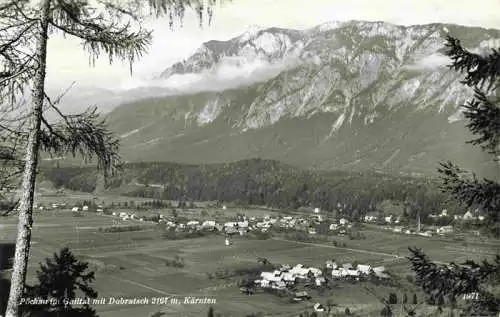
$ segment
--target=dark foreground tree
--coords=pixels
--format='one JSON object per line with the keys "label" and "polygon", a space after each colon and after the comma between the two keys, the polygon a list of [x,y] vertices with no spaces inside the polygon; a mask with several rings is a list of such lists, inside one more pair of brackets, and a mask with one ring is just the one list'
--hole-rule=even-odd
{"label": "dark foreground tree", "polygon": [[214,317],[214,310],[212,306],[210,306],[207,314],[208,317]]}
{"label": "dark foreground tree", "polygon": [[[472,261],[460,264],[438,265],[432,262],[420,249],[410,248],[411,255],[409,259],[416,274],[416,282],[425,292],[431,301],[441,306],[447,305],[451,311],[458,308],[463,316],[479,315],[484,316],[496,316],[500,310],[500,255],[491,261],[484,260],[480,263]],[[446,54],[452,59],[451,69],[466,73],[463,83],[474,89],[474,98],[463,106],[465,118],[469,121],[467,127],[477,138],[467,142],[475,145],[479,145],[483,150],[492,155],[492,161],[499,164],[500,152],[499,146],[500,138],[500,107],[499,103],[500,65],[500,53],[495,49],[488,57],[472,53],[463,48],[459,40],[449,37],[446,44],[447,50]],[[462,170],[450,162],[442,163],[438,170],[443,180],[442,190],[448,192],[467,208],[477,208],[485,214],[485,227],[490,234],[499,235],[500,191],[500,186],[499,182],[500,170],[490,179],[480,179],[473,174],[469,176]],[[462,298],[468,294],[477,294],[463,304]]]}
{"label": "dark foreground tree", "polygon": [[81,304],[71,302],[76,298],[84,299],[87,298],[92,299],[97,298],[97,292],[91,287],[91,283],[95,280],[94,272],[88,270],[88,263],[79,261],[71,251],[67,248],[63,248],[51,258],[47,258],[44,263],[40,263],[40,268],[37,272],[38,283],[33,286],[27,286],[24,298],[32,298],[51,299],[54,301],[46,305],[29,305],[21,306],[23,311],[29,312],[31,317],[70,316],[83,316],[87,317],[96,316],[94,311],[88,303]]}
{"label": "dark foreground tree", "polygon": [[[122,1],[119,6],[116,1],[104,0],[87,1],[83,0],[5,0],[0,3],[0,96],[0,110],[12,116],[0,122],[0,158],[8,159],[12,163],[11,170],[21,175],[21,196],[19,200],[19,221],[13,272],[11,278],[11,287],[6,317],[18,317],[18,306],[24,291],[33,222],[32,212],[39,153],[45,151],[60,156],[65,153],[80,154],[85,160],[97,156],[97,167],[106,175],[113,172],[119,164],[118,141],[106,129],[104,122],[99,119],[94,108],[80,115],[63,115],[57,107],[58,100],[53,100],[46,94],[45,87],[48,37],[55,32],[81,39],[84,49],[88,51],[92,61],[102,53],[108,54],[111,63],[116,59],[128,60],[130,64],[140,58],[150,43],[152,33],[140,28],[141,21],[140,12],[148,7],[158,14],[168,13],[172,27],[176,18],[183,18],[186,7],[194,7],[202,23],[205,10],[204,1],[144,0]],[[31,87],[31,97],[26,108],[17,107],[26,87]],[[60,115],[60,123],[50,124],[44,113],[47,108]],[[207,12],[210,22],[214,1],[210,0]]]}
{"label": "dark foreground tree", "polygon": [[10,287],[10,283],[9,279],[4,276],[0,273],[0,316],[4,316],[7,305]]}

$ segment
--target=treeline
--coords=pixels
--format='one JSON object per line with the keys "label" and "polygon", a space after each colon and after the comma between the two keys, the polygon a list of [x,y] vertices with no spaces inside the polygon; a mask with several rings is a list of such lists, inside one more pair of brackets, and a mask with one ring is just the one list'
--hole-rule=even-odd
{"label": "treeline", "polygon": [[[129,163],[124,165],[122,173],[108,180],[107,187],[114,189],[121,188],[126,190],[126,195],[133,197],[145,197],[159,200],[232,202],[244,205],[263,205],[271,207],[295,209],[302,206],[318,207],[325,211],[336,212],[340,215],[354,219],[362,217],[368,212],[375,211],[377,204],[385,200],[406,203],[408,217],[414,217],[419,210],[423,219],[430,213],[438,212],[445,207],[450,213],[459,208],[448,201],[449,197],[438,190],[439,180],[435,179],[383,174],[372,172],[316,171],[299,169],[276,161],[257,159],[252,159],[229,163],[198,165],[186,165],[174,163]],[[98,178],[93,167],[83,168],[66,167],[45,169],[42,174],[55,185],[81,191],[94,191]]]}

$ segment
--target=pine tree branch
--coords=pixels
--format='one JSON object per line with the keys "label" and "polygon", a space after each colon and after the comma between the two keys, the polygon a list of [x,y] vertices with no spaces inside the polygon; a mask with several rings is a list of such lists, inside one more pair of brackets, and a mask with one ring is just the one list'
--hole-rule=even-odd
{"label": "pine tree branch", "polygon": [[124,60],[128,60],[131,68],[133,63],[142,56],[151,43],[152,37],[152,32],[141,29],[134,32],[130,23],[120,24],[107,21],[103,16],[89,18],[91,8],[82,4],[78,5],[75,3],[58,0],[57,14],[53,14],[50,20],[50,25],[65,34],[74,36],[84,41],[82,45],[89,53],[92,64],[95,64],[95,60],[102,52],[108,55],[110,64],[117,58]]}
{"label": "pine tree branch", "polygon": [[493,52],[487,56],[483,56],[470,52],[462,47],[460,40],[448,36],[446,45],[447,50],[445,54],[451,58],[453,62],[449,67],[457,71],[466,73],[466,78],[461,82],[468,86],[483,88],[485,84],[487,84],[486,89],[490,90],[498,88],[498,79],[500,76],[500,55],[498,50],[493,50]]}
{"label": "pine tree branch", "polygon": [[485,260],[480,264],[472,261],[468,261],[460,265],[452,262],[448,265],[438,265],[434,263],[425,255],[421,249],[415,248],[409,248],[410,252],[409,260],[413,270],[416,274],[416,284],[421,287],[425,293],[438,302],[443,302],[447,298],[449,302],[456,303],[457,298],[465,294],[478,293],[478,300],[466,308],[471,311],[493,311],[498,308],[499,298],[496,298],[488,289],[487,285],[492,282],[498,283],[498,273],[500,269],[500,258],[498,255],[492,264]]}
{"label": "pine tree branch", "polygon": [[40,137],[42,150],[49,153],[59,155],[70,153],[75,157],[78,153],[86,162],[96,157],[98,170],[112,174],[117,171],[120,165],[120,158],[118,153],[119,147],[119,141],[108,131],[104,120],[100,120],[95,108],[78,115],[65,116],[63,123],[52,125],[50,131],[42,130]]}
{"label": "pine tree branch", "polygon": [[474,99],[463,106],[465,108],[464,115],[470,121],[466,126],[473,134],[481,136],[476,139],[466,142],[475,145],[480,145],[483,149],[489,153],[497,156],[500,155],[500,107],[489,100],[487,96],[480,90],[476,88]]}
{"label": "pine tree branch", "polygon": [[487,213],[487,217],[494,222],[499,221],[500,203],[500,184],[488,179],[478,180],[476,176],[472,173],[472,177],[466,177],[466,173],[457,166],[450,162],[441,163],[437,171],[441,174],[441,178],[443,182],[441,188],[443,192],[449,193],[457,200],[468,208],[475,206],[479,207]]}

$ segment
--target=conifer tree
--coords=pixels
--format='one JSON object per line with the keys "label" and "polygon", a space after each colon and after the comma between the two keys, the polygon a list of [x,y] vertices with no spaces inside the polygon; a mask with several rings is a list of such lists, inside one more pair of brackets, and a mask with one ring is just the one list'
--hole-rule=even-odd
{"label": "conifer tree", "polygon": [[[409,259],[416,274],[416,282],[425,292],[431,301],[440,306],[447,305],[451,311],[458,308],[463,316],[481,315],[486,316],[496,316],[500,309],[500,255],[489,261],[485,259],[481,262],[469,261],[460,264],[438,265],[428,258],[422,250],[411,247]],[[465,79],[461,82],[474,90],[474,98],[462,107],[464,116],[468,121],[466,126],[477,138],[466,142],[479,146],[486,152],[492,156],[492,161],[498,164],[500,157],[500,102],[499,98],[500,70],[500,55],[498,50],[494,50],[487,56],[473,53],[465,49],[457,38],[447,37],[446,54],[452,61],[450,68],[465,74]],[[490,178],[479,179],[475,174],[468,174],[457,166],[450,162],[440,164],[438,171],[442,179],[442,190],[449,193],[467,208],[479,208],[485,215],[485,230],[491,234],[499,236],[500,192],[500,186],[499,182],[500,170]],[[477,293],[476,299],[459,306],[462,295]]]}
{"label": "conifer tree", "polygon": [[46,317],[55,316],[82,317],[90,317],[97,316],[95,311],[87,302],[81,305],[78,303],[74,304],[71,302],[77,298],[81,299],[86,298],[92,299],[97,298],[98,293],[92,288],[91,284],[95,279],[93,271],[89,271],[88,267],[88,263],[79,261],[71,251],[67,248],[63,248],[51,258],[47,258],[44,263],[40,263],[40,268],[37,272],[38,284],[26,287],[26,297],[30,298],[49,299],[54,302],[44,305],[27,305],[22,308],[23,312],[29,312],[31,317]]}
{"label": "conifer tree", "polygon": [[[147,8],[158,15],[167,14],[172,28],[177,18],[182,21],[186,8],[194,8],[202,26],[203,18],[206,14],[210,23],[215,0],[210,0],[205,8],[204,1],[186,0],[133,0],[117,2],[110,0],[37,0],[5,0],[0,3],[0,98],[0,110],[2,117],[0,124],[0,158],[2,165],[0,177],[3,181],[13,175],[20,177],[21,196],[19,200],[19,220],[13,271],[11,279],[11,288],[6,317],[18,317],[18,305],[24,291],[31,238],[33,204],[36,178],[40,151],[60,156],[67,153],[80,154],[85,160],[97,157],[97,167],[106,175],[116,172],[120,164],[118,152],[119,141],[107,131],[105,121],[100,120],[95,107],[77,115],[64,115],[58,107],[61,96],[52,99],[45,91],[47,48],[48,39],[54,32],[81,39],[83,47],[89,54],[92,62],[102,54],[108,55],[110,63],[117,59],[129,60],[131,71],[133,62],[140,58],[151,42],[151,32],[140,27],[143,18],[139,14]],[[60,121],[54,124],[47,120],[45,113],[48,109],[59,115]],[[22,106],[26,87],[30,88],[30,100]]]}

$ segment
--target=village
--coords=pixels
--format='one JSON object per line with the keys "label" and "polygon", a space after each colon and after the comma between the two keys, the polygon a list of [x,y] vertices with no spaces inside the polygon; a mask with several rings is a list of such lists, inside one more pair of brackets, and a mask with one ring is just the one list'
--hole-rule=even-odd
{"label": "village", "polygon": [[[400,216],[388,215],[365,215],[360,222],[341,217],[337,220],[326,215],[318,208],[311,208],[311,212],[292,216],[278,216],[250,217],[240,214],[235,217],[227,216],[217,217],[220,219],[189,219],[185,221],[179,221],[176,216],[168,216],[160,212],[152,212],[147,215],[141,215],[128,211],[112,211],[113,207],[102,204],[89,204],[81,203],[69,206],[65,203],[50,203],[42,205],[35,204],[34,207],[38,213],[51,210],[65,210],[70,211],[76,215],[81,215],[82,212],[94,212],[111,216],[117,218],[113,223],[123,225],[131,221],[154,223],[163,225],[172,230],[179,231],[216,231],[229,236],[236,234],[243,235],[249,232],[268,232],[273,229],[302,231],[312,236],[319,234],[333,235],[342,237],[348,235],[352,230],[353,224],[362,223],[375,226],[381,230],[387,230],[396,233],[429,237],[437,235],[449,235],[454,233],[454,224],[472,221],[484,221],[484,216],[477,211],[468,211],[462,215],[448,215],[447,210],[443,209],[441,213],[428,215],[430,219],[450,218],[450,224],[439,226],[425,226],[420,223],[420,218],[418,218],[415,225],[411,225],[406,221],[407,225],[400,225],[403,220]],[[222,212],[228,208],[224,205],[219,207]],[[478,231],[472,231],[478,236]],[[228,218],[223,221],[219,218]]]}

